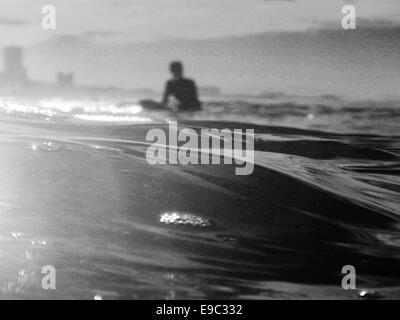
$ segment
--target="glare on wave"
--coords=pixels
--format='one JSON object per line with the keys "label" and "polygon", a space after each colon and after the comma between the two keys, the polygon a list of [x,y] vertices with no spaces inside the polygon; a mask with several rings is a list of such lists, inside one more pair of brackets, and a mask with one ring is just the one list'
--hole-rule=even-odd
{"label": "glare on wave", "polygon": [[62,112],[67,113],[71,112],[72,110],[83,106],[85,103],[84,101],[74,100],[65,100],[61,98],[53,98],[51,99],[44,99],[39,101],[38,104],[42,109],[50,109],[57,110]]}
{"label": "glare on wave", "polygon": [[54,116],[55,112],[49,109],[39,107],[32,104],[15,102],[13,101],[4,101],[0,104],[0,108],[7,113],[20,113],[27,114],[44,115],[50,117]]}
{"label": "glare on wave", "polygon": [[129,115],[141,113],[140,112],[144,109],[139,105],[132,105],[128,107],[117,107],[116,105],[111,104],[107,105],[93,106],[88,105],[83,108],[83,111],[87,113],[96,113],[100,112],[102,113],[121,114],[131,114]]}
{"label": "glare on wave", "polygon": [[82,120],[92,121],[107,122],[150,122],[154,121],[150,118],[146,117],[134,116],[130,116],[126,115],[124,116],[106,115],[102,114],[98,115],[94,114],[78,114],[73,116],[76,118]]}
{"label": "glare on wave", "polygon": [[74,110],[82,110],[86,113],[100,113],[123,114],[138,114],[143,110],[141,106],[137,104],[132,104],[125,107],[119,107],[115,104],[111,102],[105,101],[78,100],[66,100],[59,98],[53,98],[51,99],[46,99],[39,101],[39,106],[45,109],[50,109],[59,110],[66,113],[72,112]]}
{"label": "glare on wave", "polygon": [[25,101],[5,98],[1,98],[0,109],[9,114],[37,115],[46,116],[46,121],[61,114],[64,118],[67,115],[77,119],[90,121],[109,122],[152,122],[151,118],[138,115],[144,110],[141,106],[134,103],[120,107],[116,104],[108,101],[74,100],[66,100],[62,98],[54,97],[49,99],[31,100]]}

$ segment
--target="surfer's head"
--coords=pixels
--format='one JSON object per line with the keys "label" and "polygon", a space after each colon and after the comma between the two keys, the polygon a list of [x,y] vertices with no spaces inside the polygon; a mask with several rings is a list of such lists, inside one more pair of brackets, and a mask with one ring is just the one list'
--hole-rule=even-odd
{"label": "surfer's head", "polygon": [[170,63],[170,70],[172,74],[175,79],[179,79],[183,77],[183,65],[181,62],[177,61],[174,61]]}

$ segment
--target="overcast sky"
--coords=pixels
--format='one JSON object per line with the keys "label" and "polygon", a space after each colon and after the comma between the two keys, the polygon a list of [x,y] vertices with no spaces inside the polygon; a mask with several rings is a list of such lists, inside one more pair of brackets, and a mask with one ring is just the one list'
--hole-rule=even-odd
{"label": "overcast sky", "polygon": [[[58,70],[75,72],[78,83],[87,84],[120,85],[126,87],[150,87],[159,90],[168,75],[166,65],[170,59],[179,58],[186,62],[188,74],[203,85],[219,85],[227,91],[275,91],[337,93],[349,93],[349,88],[361,95],[365,93],[388,94],[395,93],[399,82],[400,0],[347,0],[296,0],[290,1],[252,0],[22,0],[0,0],[0,46],[19,45],[26,47],[25,62],[31,78],[50,81]],[[352,4],[357,8],[358,29],[345,31],[340,29],[341,7],[346,4]],[[46,31],[41,28],[41,7],[46,4],[53,4],[57,11],[57,27],[55,31]]]}

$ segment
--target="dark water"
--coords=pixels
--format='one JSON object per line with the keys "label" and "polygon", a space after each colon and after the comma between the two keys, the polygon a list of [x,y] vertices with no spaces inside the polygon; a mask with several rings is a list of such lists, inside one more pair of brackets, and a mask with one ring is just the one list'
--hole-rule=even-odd
{"label": "dark water", "polygon": [[[166,120],[174,115],[145,113],[134,106],[119,109],[112,105],[100,106],[98,102],[4,102],[0,121],[0,298],[120,299],[251,298],[358,298],[358,291],[349,292],[341,288],[342,266],[352,264],[357,270],[357,288],[373,289],[387,299],[400,296],[400,164],[399,113],[397,107],[346,106],[296,105],[259,105],[252,102],[210,102],[201,114],[179,116],[178,125],[191,128],[251,128],[255,130],[255,170],[251,176],[235,176],[233,165],[148,165],[145,156],[148,145],[144,139],[148,130],[155,127],[167,130]],[[41,289],[41,267],[53,265],[57,273],[57,289],[48,291]]]}

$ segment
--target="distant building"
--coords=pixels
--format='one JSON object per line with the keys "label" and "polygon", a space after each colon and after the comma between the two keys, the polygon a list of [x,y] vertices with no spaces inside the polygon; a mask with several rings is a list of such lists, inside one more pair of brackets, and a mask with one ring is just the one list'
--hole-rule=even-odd
{"label": "distant building", "polygon": [[57,75],[57,84],[61,86],[73,86],[74,84],[74,74],[72,73],[66,73],[58,72]]}
{"label": "distant building", "polygon": [[23,60],[24,52],[22,47],[16,46],[4,47],[2,57],[4,66],[2,72],[0,69],[0,95],[9,95],[23,97],[72,97],[70,98],[85,97],[123,99],[129,101],[133,99],[155,97],[156,93],[150,89],[126,89],[115,86],[104,87],[106,86],[75,85],[74,73],[57,72],[56,83],[51,83],[39,81],[32,81],[28,78],[27,71],[23,64]]}
{"label": "distant building", "polygon": [[25,84],[29,82],[26,69],[23,65],[23,51],[22,47],[16,46],[9,46],[11,47],[6,47],[3,51],[4,71],[0,75],[0,79],[3,84],[9,84],[13,85],[18,84]]}

